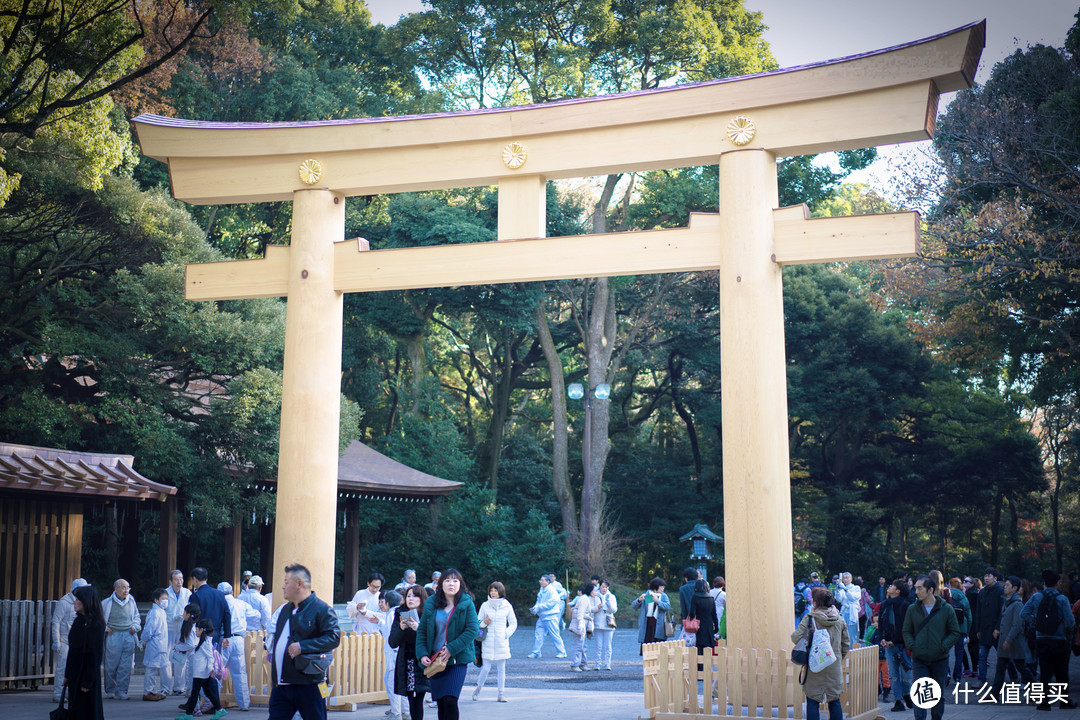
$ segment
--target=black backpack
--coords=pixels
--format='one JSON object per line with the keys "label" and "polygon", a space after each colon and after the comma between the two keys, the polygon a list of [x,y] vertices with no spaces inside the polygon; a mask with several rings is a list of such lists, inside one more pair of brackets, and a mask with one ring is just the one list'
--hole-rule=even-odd
{"label": "black backpack", "polygon": [[958,625],[962,625],[964,623],[966,614],[962,602],[955,597],[950,590],[949,597],[949,602],[955,613]]}
{"label": "black backpack", "polygon": [[1049,594],[1044,595],[1038,607],[1034,626],[1037,633],[1045,636],[1054,635],[1057,631],[1061,621],[1060,607],[1057,601],[1057,594]]}

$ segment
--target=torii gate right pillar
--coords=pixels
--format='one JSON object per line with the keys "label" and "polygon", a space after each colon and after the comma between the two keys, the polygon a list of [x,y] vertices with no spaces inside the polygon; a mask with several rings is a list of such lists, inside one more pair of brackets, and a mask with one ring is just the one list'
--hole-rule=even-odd
{"label": "torii gate right pillar", "polygon": [[738,603],[728,603],[728,647],[787,650],[793,626],[790,596],[776,592],[776,581],[786,584],[793,575],[785,346],[781,267],[773,260],[774,232],[773,210],[778,204],[775,155],[759,148],[725,152],[720,158],[719,236],[722,240],[720,272],[720,320],[725,560],[726,581]]}

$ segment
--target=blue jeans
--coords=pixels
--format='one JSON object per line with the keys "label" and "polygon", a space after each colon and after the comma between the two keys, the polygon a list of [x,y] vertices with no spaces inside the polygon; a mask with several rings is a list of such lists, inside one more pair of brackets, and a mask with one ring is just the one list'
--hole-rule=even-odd
{"label": "blue jeans", "polygon": [[967,638],[966,634],[962,634],[954,646],[954,657],[952,677],[955,682],[962,677],[963,669],[963,659]]}
{"label": "blue jeans", "polygon": [[[927,677],[931,678],[937,682],[939,686],[940,697],[935,705],[931,708],[930,713],[932,720],[939,720],[943,717],[944,705],[944,697],[946,686],[946,677],[948,673],[948,658],[931,662],[926,662],[913,657],[911,674],[913,685],[918,679]],[[915,706],[914,711],[915,720],[926,720],[927,710]]]}
{"label": "blue jeans", "polygon": [[890,683],[894,700],[898,700],[909,694],[911,678],[910,667],[910,660],[907,656],[904,648],[893,644],[885,649],[890,678]]}
{"label": "blue jeans", "polygon": [[[820,705],[817,701],[807,698],[807,703],[806,720],[820,720]],[[840,699],[828,701],[829,720],[842,720],[842,709]]]}
{"label": "blue jeans", "polygon": [[978,667],[978,678],[980,682],[986,682],[988,673],[988,663],[990,650],[993,648],[993,645],[986,645],[980,644],[979,650]]}

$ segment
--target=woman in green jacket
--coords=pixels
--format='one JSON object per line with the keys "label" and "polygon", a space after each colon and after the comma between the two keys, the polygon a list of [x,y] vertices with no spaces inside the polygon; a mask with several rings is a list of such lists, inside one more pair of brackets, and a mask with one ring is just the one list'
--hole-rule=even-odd
{"label": "woman in green jacket", "polygon": [[450,567],[441,576],[434,595],[427,599],[417,632],[416,653],[425,668],[438,658],[446,659],[446,669],[430,678],[431,697],[437,702],[439,720],[459,720],[458,701],[469,664],[475,659],[474,642],[478,635],[479,627],[476,610],[461,573]]}

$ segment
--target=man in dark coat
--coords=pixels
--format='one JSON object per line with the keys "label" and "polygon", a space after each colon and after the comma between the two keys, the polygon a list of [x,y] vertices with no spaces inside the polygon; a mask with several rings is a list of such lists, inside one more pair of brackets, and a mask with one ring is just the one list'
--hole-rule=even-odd
{"label": "man in dark coat", "polygon": [[1000,582],[1000,572],[992,567],[987,567],[984,573],[984,587],[979,591],[977,605],[974,609],[975,614],[974,623],[979,645],[978,672],[978,679],[982,684],[987,682],[989,652],[992,647],[996,647],[996,640],[995,633],[999,628],[1004,600],[1003,588]]}
{"label": "man in dark coat", "polygon": [[880,645],[884,650],[889,670],[890,680],[894,701],[893,712],[901,712],[914,707],[907,689],[910,687],[910,659],[906,654],[902,630],[907,610],[911,603],[905,580],[896,580],[887,587],[886,598],[879,608],[879,631],[881,635]]}
{"label": "man in dark coat", "polygon": [[232,635],[231,622],[231,613],[222,592],[208,584],[208,571],[202,567],[196,567],[192,572],[195,588],[189,601],[200,606],[200,617],[209,620],[214,625],[213,643],[216,648],[229,648],[229,639]]}
{"label": "man in dark coat", "polygon": [[693,599],[695,582],[699,579],[700,575],[697,569],[692,567],[687,567],[682,574],[686,583],[679,588],[680,614],[680,618],[684,619],[688,617],[690,612]]}

